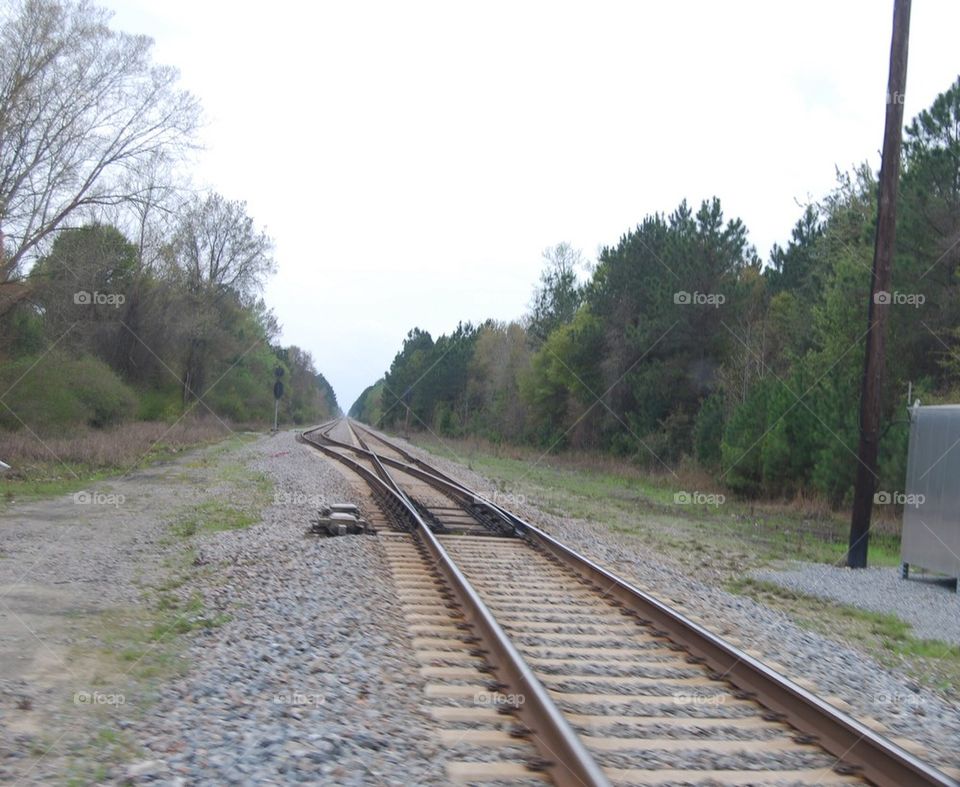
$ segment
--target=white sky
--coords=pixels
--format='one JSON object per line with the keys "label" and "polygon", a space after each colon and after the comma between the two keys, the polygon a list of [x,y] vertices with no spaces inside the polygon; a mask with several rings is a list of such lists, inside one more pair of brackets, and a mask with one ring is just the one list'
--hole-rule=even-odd
{"label": "white sky", "polygon": [[[154,37],[156,61],[179,67],[184,85],[202,99],[207,119],[195,181],[248,203],[249,213],[274,237],[279,268],[265,295],[283,325],[282,341],[306,348],[334,387],[343,410],[387,368],[407,331],[417,325],[437,336],[464,320],[519,318],[528,305],[545,247],[567,239],[591,259],[649,213],[718,195],[728,217],[740,216],[764,261],[773,242],[784,242],[801,211],[796,202],[821,198],[834,184],[835,167],[846,169],[864,159],[879,167],[893,0],[795,0],[679,2],[359,2],[164,0],[101,0],[115,12],[114,27]],[[911,118],[957,78],[960,5],[956,0],[914,0],[905,117]]]}

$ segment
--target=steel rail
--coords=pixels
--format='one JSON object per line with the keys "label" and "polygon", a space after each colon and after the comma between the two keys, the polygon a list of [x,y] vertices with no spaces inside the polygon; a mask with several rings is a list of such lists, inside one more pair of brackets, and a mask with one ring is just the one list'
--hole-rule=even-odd
{"label": "steel rail", "polygon": [[362,432],[385,444],[400,455],[409,462],[417,464],[420,460],[401,447],[383,439],[370,430],[360,425],[351,422],[350,426],[355,433]]}
{"label": "steel rail", "polygon": [[[299,435],[300,439],[354,469],[362,469],[361,475],[368,483],[394,498],[405,510],[415,525],[415,533],[432,558],[459,602],[467,622],[473,626],[491,657],[492,667],[502,685],[524,698],[523,702],[515,706],[516,712],[530,733],[530,740],[543,757],[545,770],[559,787],[611,787],[610,782],[578,736],[480,597],[405,494],[399,491],[368,469],[307,435],[318,430],[311,430]],[[338,447],[350,447],[348,443],[332,440]]]}
{"label": "steel rail", "polygon": [[[547,533],[439,471],[428,472],[420,459],[415,467],[384,456],[385,463],[450,493],[467,496],[513,524],[517,532],[535,547],[541,549],[572,569],[603,595],[629,610],[640,623],[664,632],[668,638],[687,649],[694,661],[705,664],[716,679],[728,682],[743,694],[767,708],[775,719],[785,721],[838,759],[836,770],[861,776],[878,787],[960,787],[960,783],[845,713],[834,707],[660,601],[563,544]],[[393,449],[392,443],[376,437]]]}
{"label": "steel rail", "polygon": [[[401,502],[409,503],[405,493],[393,483],[389,483],[373,471],[359,463],[337,452],[328,446],[307,437],[311,433],[319,430],[315,429],[308,432],[298,433],[298,440],[309,444],[332,458],[342,462],[366,481],[382,491],[388,491]],[[339,443],[339,447],[349,447],[348,444]]]}
{"label": "steel rail", "polygon": [[361,453],[374,465],[374,470],[378,476],[398,493],[406,498],[406,495],[389,474],[378,455],[369,449],[367,445],[354,431],[353,427],[348,422],[348,426],[360,444],[360,448],[331,438],[328,434],[338,422],[334,421],[303,433],[305,435],[318,431],[329,444]]}

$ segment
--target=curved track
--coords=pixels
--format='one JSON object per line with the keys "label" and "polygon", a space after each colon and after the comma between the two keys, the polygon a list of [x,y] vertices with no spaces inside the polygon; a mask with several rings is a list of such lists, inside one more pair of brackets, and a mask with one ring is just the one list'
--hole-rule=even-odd
{"label": "curved track", "polygon": [[394,532],[380,530],[427,684],[431,712],[444,724],[443,743],[466,753],[448,765],[451,779],[470,783],[524,783],[544,775],[559,785],[822,785],[870,783],[884,787],[904,785],[958,785],[953,780],[667,606],[589,561],[533,526],[376,434],[339,420],[302,434],[304,440],[363,476]]}

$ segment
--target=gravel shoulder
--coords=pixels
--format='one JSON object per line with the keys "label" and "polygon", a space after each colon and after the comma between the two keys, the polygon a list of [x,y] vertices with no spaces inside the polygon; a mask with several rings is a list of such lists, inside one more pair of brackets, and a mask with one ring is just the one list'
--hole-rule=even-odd
{"label": "gravel shoulder", "polygon": [[955,581],[931,576],[919,576],[914,572],[907,581],[900,578],[899,569],[888,567],[874,567],[858,570],[823,564],[798,563],[785,570],[752,571],[751,576],[757,579],[776,583],[782,587],[809,595],[828,599],[878,613],[894,615],[909,623],[916,637],[960,645],[960,599],[955,591]]}

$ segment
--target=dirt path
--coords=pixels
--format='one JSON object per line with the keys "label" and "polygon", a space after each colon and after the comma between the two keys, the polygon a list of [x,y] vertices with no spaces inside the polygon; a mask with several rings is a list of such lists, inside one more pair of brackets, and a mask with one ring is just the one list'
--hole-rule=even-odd
{"label": "dirt path", "polygon": [[105,749],[133,749],[116,731],[118,717],[138,714],[149,701],[156,679],[177,670],[176,653],[161,629],[166,620],[154,603],[162,591],[176,592],[178,567],[191,556],[187,546],[170,532],[192,509],[215,496],[233,492],[224,477],[242,482],[241,474],[229,472],[236,440],[188,453],[177,460],[94,485],[83,492],[22,504],[14,502],[0,510],[0,783],[46,783],[73,774],[82,782],[89,775],[85,761]]}

